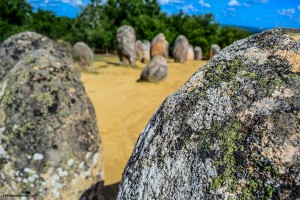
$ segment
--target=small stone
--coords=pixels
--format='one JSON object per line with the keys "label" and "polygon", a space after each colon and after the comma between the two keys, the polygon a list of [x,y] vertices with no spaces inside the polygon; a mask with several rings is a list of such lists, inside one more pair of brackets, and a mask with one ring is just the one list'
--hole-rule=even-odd
{"label": "small stone", "polygon": [[25,169],[24,167],[24,172],[32,174],[36,174],[36,172],[35,171],[31,169],[26,167]]}
{"label": "small stone", "polygon": [[69,159],[67,162],[68,165],[71,166],[74,164],[74,159]]}
{"label": "small stone", "polygon": [[33,156],[33,160],[42,160],[43,159],[43,155],[39,153],[35,153]]}

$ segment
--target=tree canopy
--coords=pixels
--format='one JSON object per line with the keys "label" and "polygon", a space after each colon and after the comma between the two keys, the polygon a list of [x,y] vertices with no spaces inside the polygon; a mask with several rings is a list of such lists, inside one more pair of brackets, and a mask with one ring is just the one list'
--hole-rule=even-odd
{"label": "tree canopy", "polygon": [[100,0],[92,0],[84,7],[79,15],[73,19],[65,17],[58,17],[52,12],[38,9],[35,13],[30,5],[24,0],[0,0],[0,41],[2,41],[11,35],[25,30],[37,32],[56,40],[61,39],[69,41],[73,44],[78,41],[82,41],[86,43],[95,50],[100,51],[115,51],[116,45],[116,31],[119,26],[124,25],[131,25],[135,30],[138,39],[142,40],[146,39],[151,41],[154,36],[159,33],[164,33],[171,46],[178,35],[185,35],[193,46],[199,46],[208,54],[209,49],[212,44],[216,43],[223,47],[227,46],[236,40],[249,36],[250,32],[234,27],[224,27],[215,21],[213,14],[185,15],[182,11],[177,14],[169,15],[161,11],[157,0],[107,0],[105,4]]}

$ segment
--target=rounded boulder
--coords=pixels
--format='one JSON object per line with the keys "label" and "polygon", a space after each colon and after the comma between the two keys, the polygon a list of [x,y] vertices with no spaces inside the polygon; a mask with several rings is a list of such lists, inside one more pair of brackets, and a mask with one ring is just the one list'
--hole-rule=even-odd
{"label": "rounded boulder", "polygon": [[179,35],[176,39],[174,43],[173,56],[175,62],[184,63],[186,62],[189,48],[189,43],[186,37],[182,35]]}
{"label": "rounded boulder", "polygon": [[136,57],[136,35],[134,30],[131,26],[125,25],[123,25],[117,29],[117,48],[118,54],[120,61],[121,64],[124,64],[124,58],[128,60],[130,65],[133,66],[135,65]]}
{"label": "rounded boulder", "polygon": [[180,89],[165,100],[146,126],[140,136],[124,171],[119,188],[118,199],[300,199],[300,192],[300,142],[300,33],[299,29],[272,29],[235,42],[224,49],[196,72]]}
{"label": "rounded boulder", "polygon": [[78,68],[82,70],[87,72],[91,72],[94,71],[93,65],[94,59],[94,54],[91,48],[83,42],[78,42],[74,44],[72,51],[73,59],[75,66],[78,65]]}
{"label": "rounded boulder", "polygon": [[85,91],[84,87],[64,61],[52,55],[47,50],[37,50],[24,55],[19,61],[2,80],[0,98],[0,175],[0,190],[8,194],[20,194],[29,191],[32,196],[45,199],[79,199],[85,191],[92,186],[102,182],[103,178],[102,146],[98,130],[94,108]]}
{"label": "rounded boulder", "polygon": [[151,59],[151,60],[148,64],[143,70],[140,78],[138,81],[142,81],[157,82],[166,78],[168,73],[168,67],[166,59],[163,56],[159,55]]}
{"label": "rounded boulder", "polygon": [[165,37],[163,33],[160,33],[154,37],[151,42],[151,57],[156,57],[154,56],[160,55],[165,56],[163,57],[168,58],[169,44]]}

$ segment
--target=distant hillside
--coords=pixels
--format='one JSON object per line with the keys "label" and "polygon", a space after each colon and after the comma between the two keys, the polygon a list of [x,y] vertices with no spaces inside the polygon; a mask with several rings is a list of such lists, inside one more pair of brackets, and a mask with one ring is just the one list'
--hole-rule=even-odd
{"label": "distant hillside", "polygon": [[270,28],[261,28],[255,27],[245,26],[241,26],[227,25],[223,25],[221,26],[228,27],[235,27],[246,30],[247,31],[251,33],[252,34],[254,34],[262,32],[269,29]]}

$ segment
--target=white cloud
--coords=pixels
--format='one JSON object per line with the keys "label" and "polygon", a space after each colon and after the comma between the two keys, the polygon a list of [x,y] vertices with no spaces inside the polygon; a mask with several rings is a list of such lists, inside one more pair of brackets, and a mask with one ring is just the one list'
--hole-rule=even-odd
{"label": "white cloud", "polygon": [[229,7],[231,8],[227,8],[228,11],[235,12],[235,8]]}
{"label": "white cloud", "polygon": [[230,3],[229,1],[228,6],[241,6],[241,4],[236,0],[230,0]]}
{"label": "white cloud", "polygon": [[265,4],[269,2],[269,0],[253,0],[253,2],[264,3]]}
{"label": "white cloud", "polygon": [[187,13],[192,12],[199,11],[195,8],[194,8],[192,4],[188,4],[190,5],[185,6],[182,8],[183,12]]}
{"label": "white cloud", "polygon": [[251,7],[251,4],[245,3],[243,3],[243,6],[247,7]]}
{"label": "white cloud", "polygon": [[82,0],[73,0],[72,4],[76,6],[80,6],[84,4],[83,3]]}
{"label": "white cloud", "polygon": [[183,0],[159,0],[159,3],[163,5],[175,3],[184,3]]}
{"label": "white cloud", "polygon": [[277,13],[281,15],[287,16],[291,18],[292,18],[295,13],[295,9],[293,8],[289,8],[291,9],[287,9],[277,10]]}
{"label": "white cloud", "polygon": [[298,10],[300,10],[300,5],[297,6]]}
{"label": "white cloud", "polygon": [[201,6],[202,7],[210,8],[212,6],[209,4],[204,2],[204,0],[200,0],[199,3]]}

